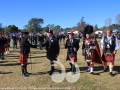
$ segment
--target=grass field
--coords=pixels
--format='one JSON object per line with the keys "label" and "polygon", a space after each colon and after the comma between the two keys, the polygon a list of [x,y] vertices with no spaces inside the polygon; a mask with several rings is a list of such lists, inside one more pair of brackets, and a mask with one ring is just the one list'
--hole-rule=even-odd
{"label": "grass field", "polygon": [[[75,82],[74,83],[70,83],[67,79],[68,78],[64,78],[62,82],[58,83],[54,82],[51,77],[48,73],[50,69],[49,59],[48,61],[45,56],[46,54],[46,50],[32,49],[31,47],[31,60],[30,62],[30,57],[28,61],[29,62],[28,67],[28,72],[32,73],[31,74],[28,78],[25,78],[21,76],[20,64],[18,63],[19,55],[19,49],[12,50],[10,47],[10,54],[6,55],[5,56],[5,61],[0,61],[0,90],[40,90],[80,90],[120,90],[120,51],[119,49],[116,55],[115,65],[113,73],[116,74],[114,77],[109,76],[109,72],[103,72],[103,67],[100,65],[95,64],[95,66],[94,71],[95,75],[92,75],[88,72],[86,72],[87,66],[86,61],[85,63],[84,58],[81,54],[81,42],[80,44],[80,48],[78,52],[78,60],[77,64],[81,70],[79,74],[81,74],[80,75],[79,79]],[[65,61],[66,54],[66,50],[64,48],[62,44],[61,47],[61,51],[60,49],[59,59],[66,69],[66,73],[70,72],[69,71],[70,66],[69,66],[68,62]],[[55,66],[57,72],[59,72],[61,69],[59,65],[57,65]],[[73,76],[69,77],[74,80],[75,77]],[[32,65],[31,67],[31,62],[32,60]],[[60,78],[58,77],[57,77],[58,79]],[[32,69],[30,68],[32,67]]]}

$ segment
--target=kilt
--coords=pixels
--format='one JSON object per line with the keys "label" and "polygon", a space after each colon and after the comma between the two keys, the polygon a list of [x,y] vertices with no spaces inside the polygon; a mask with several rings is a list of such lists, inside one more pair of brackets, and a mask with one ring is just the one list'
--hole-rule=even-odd
{"label": "kilt", "polygon": [[9,48],[10,46],[11,45],[7,44],[6,43],[5,48]]}
{"label": "kilt", "polygon": [[22,64],[27,64],[28,58],[28,54],[20,54],[19,57],[19,63]]}
{"label": "kilt", "polygon": [[77,54],[72,57],[68,54],[67,53],[66,61],[70,60],[72,62],[77,62]]}
{"label": "kilt", "polygon": [[0,46],[0,53],[4,53],[5,51],[5,47],[4,46]]}
{"label": "kilt", "polygon": [[103,61],[112,62],[114,62],[115,56],[115,55],[111,53],[111,55],[107,55],[106,53],[103,53],[102,58]]}

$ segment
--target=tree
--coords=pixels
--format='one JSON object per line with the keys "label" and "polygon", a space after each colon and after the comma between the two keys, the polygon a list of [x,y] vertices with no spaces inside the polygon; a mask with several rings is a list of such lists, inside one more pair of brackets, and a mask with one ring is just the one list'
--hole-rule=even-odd
{"label": "tree", "polygon": [[82,17],[80,21],[80,22],[77,23],[77,28],[76,29],[80,31],[83,31],[86,24],[84,20],[84,17]]}
{"label": "tree", "polygon": [[49,24],[45,27],[49,27],[51,30],[54,30],[55,27],[54,24]]}
{"label": "tree", "polygon": [[111,26],[110,24],[110,28],[113,30],[114,29],[120,29],[120,25],[116,24],[112,24]]}
{"label": "tree", "polygon": [[111,18],[107,18],[105,21],[105,25],[106,27],[110,27],[112,21]]}
{"label": "tree", "polygon": [[117,13],[116,20],[117,24],[120,25],[120,12],[118,15]]}
{"label": "tree", "polygon": [[29,32],[31,32],[31,31],[35,33],[40,32],[41,28],[41,25],[44,23],[42,18],[33,18],[28,21],[28,25],[23,26],[28,29]]}
{"label": "tree", "polygon": [[55,34],[56,33],[59,33],[61,30],[61,26],[60,25],[56,25],[54,29]]}
{"label": "tree", "polygon": [[0,23],[0,32],[3,31],[2,28],[2,23]]}
{"label": "tree", "polygon": [[98,26],[97,23],[94,27],[94,31],[98,30]]}
{"label": "tree", "polygon": [[9,25],[9,26],[5,28],[4,33],[9,33],[14,32],[18,32],[18,27],[17,27],[14,25]]}
{"label": "tree", "polygon": [[45,31],[46,33],[49,28],[48,26],[47,26],[45,27],[44,27],[42,31],[44,33]]}

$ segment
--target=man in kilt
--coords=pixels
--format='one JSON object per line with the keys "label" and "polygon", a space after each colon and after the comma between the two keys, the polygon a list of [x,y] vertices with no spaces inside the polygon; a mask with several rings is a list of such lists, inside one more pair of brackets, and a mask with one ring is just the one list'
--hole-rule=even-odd
{"label": "man in kilt", "polygon": [[6,36],[5,34],[5,42],[6,42],[5,46],[5,50],[6,54],[7,54],[11,53],[9,52],[10,44],[10,38],[8,33]]}
{"label": "man in kilt", "polygon": [[73,75],[75,72],[75,62],[77,62],[77,52],[79,48],[79,42],[75,39],[73,38],[74,34],[72,33],[71,32],[68,36],[68,38],[65,45],[65,48],[69,50],[67,52],[67,56],[66,60],[70,62],[69,63],[71,67],[71,69],[70,69],[72,72]]}
{"label": "man in kilt", "polygon": [[87,71],[90,71],[90,74],[94,74],[93,70],[94,68],[94,63],[102,64],[102,60],[99,47],[97,40],[93,37],[92,38],[93,27],[91,25],[87,25],[84,30],[84,35],[82,49],[82,54],[85,58],[86,63],[87,61],[88,67]]}
{"label": "man in kilt", "polygon": [[117,52],[117,51],[119,48],[118,38],[112,35],[111,36],[112,32],[109,28],[107,31],[107,36],[105,36],[101,39],[100,46],[103,50],[102,60],[103,60],[105,66],[104,71],[105,72],[107,72],[107,62],[109,65],[109,72],[110,76],[114,76],[114,74],[112,73],[114,65],[115,55]]}
{"label": "man in kilt", "polygon": [[23,38],[21,39],[20,46],[21,48],[20,49],[19,62],[21,65],[22,76],[26,77],[29,76],[27,71],[27,67],[28,55],[30,51],[30,47],[36,48],[37,46],[30,44],[28,40],[29,34],[28,32],[23,32]]}
{"label": "man in kilt", "polygon": [[46,55],[48,59],[49,61],[50,59],[51,69],[49,75],[53,75],[51,74],[53,73],[55,68],[54,67],[54,61],[57,61],[57,56],[58,58],[60,47],[59,49],[59,44],[56,37],[53,35],[53,31],[49,29],[47,32],[47,37],[45,41],[42,45],[42,47],[46,46],[47,53],[46,54],[48,55]]}
{"label": "man in kilt", "polygon": [[6,41],[2,34],[2,32],[0,32],[0,59],[3,60],[4,60],[4,58],[5,46]]}

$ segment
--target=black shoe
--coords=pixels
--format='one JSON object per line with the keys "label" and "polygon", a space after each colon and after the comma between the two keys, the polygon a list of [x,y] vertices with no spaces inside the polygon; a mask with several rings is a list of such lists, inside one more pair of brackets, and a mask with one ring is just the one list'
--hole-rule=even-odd
{"label": "black shoe", "polygon": [[94,72],[90,72],[90,74],[94,74]]}
{"label": "black shoe", "polygon": [[4,57],[1,57],[1,60],[4,60]]}
{"label": "black shoe", "polygon": [[29,73],[27,72],[24,74],[29,75]]}
{"label": "black shoe", "polygon": [[53,71],[51,71],[50,70],[49,75],[52,75]]}
{"label": "black shoe", "polygon": [[51,74],[55,71],[54,70],[50,70],[49,75],[53,75]]}
{"label": "black shoe", "polygon": [[106,72],[109,70],[105,69],[102,71]]}
{"label": "black shoe", "polygon": [[29,77],[29,75],[25,74],[21,75],[24,77]]}
{"label": "black shoe", "polygon": [[113,77],[114,76],[112,72],[110,72],[109,75]]}

